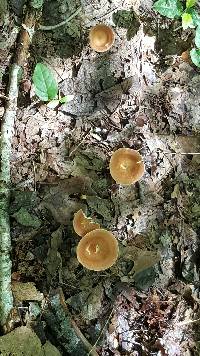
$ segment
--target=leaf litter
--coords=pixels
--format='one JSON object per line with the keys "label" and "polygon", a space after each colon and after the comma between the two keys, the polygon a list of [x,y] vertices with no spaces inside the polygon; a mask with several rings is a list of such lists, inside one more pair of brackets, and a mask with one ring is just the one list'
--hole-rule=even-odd
{"label": "leaf litter", "polygon": [[[172,51],[171,44],[166,41],[163,54],[156,51],[158,42],[153,26],[151,36],[147,19],[152,16],[152,0],[142,5],[140,1],[133,8],[128,0],[122,5],[111,1],[90,3],[83,1],[84,11],[87,15],[86,29],[96,23],[95,16],[100,16],[116,26],[117,37],[115,46],[110,53],[99,56],[90,51],[84,38],[80,40],[80,23],[75,21],[62,32],[40,33],[34,43],[38,57],[44,55],[49,66],[57,73],[59,86],[63,95],[74,95],[74,100],[55,109],[34,101],[19,107],[15,127],[15,135],[13,141],[12,169],[13,195],[11,209],[13,248],[13,276],[21,304],[18,310],[22,323],[26,324],[33,302],[37,302],[42,324],[38,324],[42,335],[46,333],[57,349],[58,354],[84,355],[84,348],[75,335],[68,318],[61,308],[60,295],[57,288],[62,288],[67,306],[74,320],[93,346],[98,339],[97,352],[102,355],[180,355],[199,352],[199,341],[198,322],[190,322],[199,319],[199,240],[198,231],[200,218],[199,183],[199,125],[198,92],[199,74],[189,64],[182,61],[177,54],[170,58],[164,53]],[[121,257],[111,269],[98,273],[86,270],[79,265],[76,258],[77,237],[72,228],[73,214],[81,208],[104,227],[111,230],[120,241]],[[109,173],[109,161],[112,151],[120,147],[139,149],[144,159],[146,170],[144,178],[135,185],[128,187],[117,186],[112,180]],[[54,22],[67,7],[73,11],[74,4],[70,1],[63,1],[54,13]],[[133,37],[134,14],[145,19],[148,32],[140,25]],[[39,292],[24,296],[19,285],[33,288],[32,281]],[[170,31],[170,22],[164,20],[159,25],[161,30]],[[43,300],[37,300],[37,293],[44,293]],[[45,21],[49,24],[46,7],[44,11]],[[65,34],[70,43],[63,46]],[[70,48],[72,40],[80,46]],[[39,342],[40,354],[43,347]],[[0,70],[4,73],[3,63]],[[3,53],[6,59],[6,48]]]}

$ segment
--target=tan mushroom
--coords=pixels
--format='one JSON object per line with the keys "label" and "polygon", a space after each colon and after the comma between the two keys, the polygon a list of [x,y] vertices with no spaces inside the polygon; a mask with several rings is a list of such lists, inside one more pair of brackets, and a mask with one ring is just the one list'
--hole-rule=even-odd
{"label": "tan mushroom", "polygon": [[98,52],[105,52],[109,50],[113,44],[115,40],[115,34],[112,28],[106,25],[103,24],[99,24],[93,27],[92,27],[89,33],[89,39],[91,48]]}
{"label": "tan mushroom", "polygon": [[116,261],[118,257],[119,250],[118,246],[118,242],[112,233],[104,229],[97,229],[90,232],[83,237],[80,241],[77,247],[77,258],[80,263],[86,268],[90,270],[99,271],[104,270],[111,267]]}
{"label": "tan mushroom", "polygon": [[118,183],[122,185],[128,185],[132,184],[136,182],[143,176],[145,169],[145,168],[142,157],[139,153],[139,152],[129,148],[120,148],[113,153],[110,162],[110,173],[113,179]]}
{"label": "tan mushroom", "polygon": [[181,56],[182,60],[188,63],[192,62],[191,61],[190,54],[189,50],[185,50],[187,51],[182,52]]}
{"label": "tan mushroom", "polygon": [[91,218],[86,217],[81,208],[79,211],[74,214],[73,225],[75,231],[78,235],[82,237],[86,235],[89,232],[93,230],[101,228],[99,227],[101,226],[97,223],[94,223]]}

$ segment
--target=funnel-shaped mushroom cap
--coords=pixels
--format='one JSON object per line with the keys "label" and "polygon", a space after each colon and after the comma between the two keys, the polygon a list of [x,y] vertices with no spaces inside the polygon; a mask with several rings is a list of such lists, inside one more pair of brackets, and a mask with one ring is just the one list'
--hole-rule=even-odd
{"label": "funnel-shaped mushroom cap", "polygon": [[104,52],[109,50],[113,44],[115,39],[115,35],[114,32],[111,27],[108,26],[103,24],[99,24],[91,28],[89,35],[90,44],[91,48],[98,52]]}
{"label": "funnel-shaped mushroom cap", "polygon": [[83,212],[81,208],[79,211],[74,214],[73,225],[75,231],[80,237],[84,236],[89,232],[95,229],[99,229],[100,227],[101,226],[97,223],[94,223],[91,218],[87,218]]}
{"label": "funnel-shaped mushroom cap", "polygon": [[117,150],[113,153],[113,154],[110,161],[110,173],[113,179],[118,183],[124,185],[128,185],[132,184],[136,182],[143,176],[145,168],[144,169],[144,164],[142,158],[142,157],[139,153],[139,152],[129,148],[121,148]]}
{"label": "funnel-shaped mushroom cap", "polygon": [[77,257],[79,262],[85,267],[90,270],[99,271],[104,270],[112,266],[116,261],[118,257],[118,242],[112,233],[106,230],[102,229],[97,229],[90,232],[83,237],[80,241],[77,247]]}

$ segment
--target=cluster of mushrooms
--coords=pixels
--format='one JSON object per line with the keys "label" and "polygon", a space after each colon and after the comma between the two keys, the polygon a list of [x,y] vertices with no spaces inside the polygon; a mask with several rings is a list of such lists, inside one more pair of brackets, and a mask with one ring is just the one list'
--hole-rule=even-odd
{"label": "cluster of mushrooms", "polygon": [[[104,229],[101,229],[99,224],[92,221],[92,219],[86,217],[82,210],[80,210],[74,214],[73,225],[75,231],[81,238],[81,239],[77,247],[77,259],[84,267],[90,270],[99,271],[109,268],[116,262],[119,252],[118,241],[111,232]],[[125,185],[129,185],[135,183],[143,176],[145,168],[142,158],[138,151],[128,148],[120,148],[113,153],[110,162],[110,173],[112,177],[118,184]]]}
{"label": "cluster of mushrooms", "polygon": [[[119,252],[118,241],[111,232],[101,228],[98,223],[93,222],[91,218],[86,217],[82,210],[80,210],[74,214],[73,225],[75,231],[81,238],[81,239],[77,247],[77,259],[84,267],[90,270],[99,271],[109,268],[116,262]],[[111,176],[118,184],[125,185],[129,185],[138,181],[143,175],[145,170],[143,160],[139,152],[129,148],[120,148],[114,152],[111,158],[109,167]],[[91,48],[98,52],[105,52],[109,50],[113,44],[115,39],[115,35],[112,28],[104,24],[99,24],[90,29],[89,38]]]}

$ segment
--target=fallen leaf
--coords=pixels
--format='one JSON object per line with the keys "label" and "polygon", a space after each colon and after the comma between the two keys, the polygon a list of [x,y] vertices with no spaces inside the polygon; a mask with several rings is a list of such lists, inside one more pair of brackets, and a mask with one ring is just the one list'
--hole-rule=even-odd
{"label": "fallen leaf", "polygon": [[13,281],[11,287],[12,285],[12,290],[14,298],[16,302],[20,302],[28,300],[36,301],[40,301],[44,298],[43,294],[39,292],[36,288],[34,283],[33,282],[29,282],[25,283]]}

